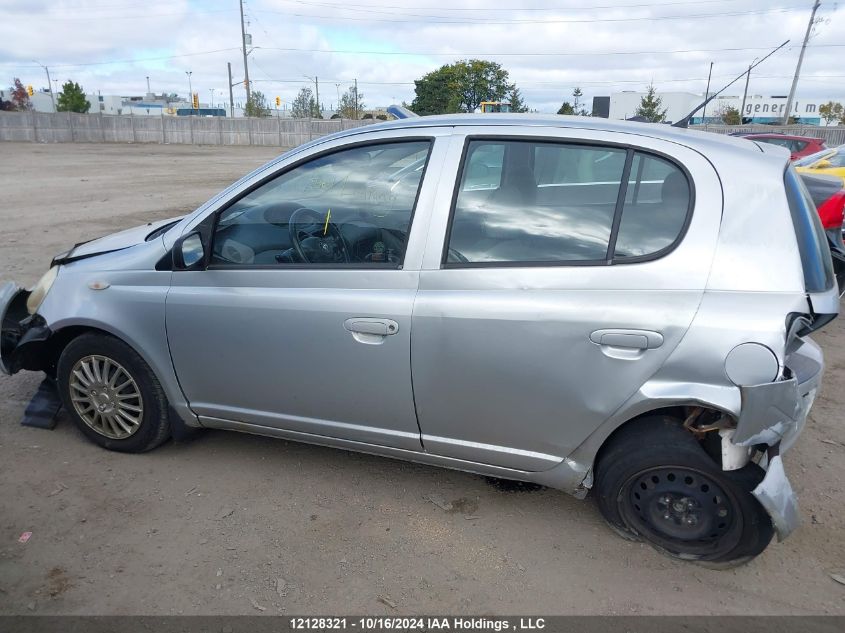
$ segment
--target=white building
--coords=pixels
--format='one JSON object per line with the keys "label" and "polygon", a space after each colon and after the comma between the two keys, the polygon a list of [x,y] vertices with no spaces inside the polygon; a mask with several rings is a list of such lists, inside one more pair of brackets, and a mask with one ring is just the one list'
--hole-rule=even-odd
{"label": "white building", "polygon": [[[751,119],[751,123],[780,123],[787,100],[787,96],[774,96],[748,95],[745,104],[745,110],[742,114],[744,120]],[[662,100],[662,107],[667,110],[666,119],[673,122],[681,119],[704,100],[704,95],[686,92],[666,92],[657,94]],[[828,101],[843,102],[843,98],[831,98],[808,100],[799,97],[794,100],[791,115],[797,118],[799,124],[818,125],[827,125],[819,114],[819,107]],[[610,95],[609,119],[626,119],[634,116],[645,92],[624,91]],[[707,105],[706,112],[698,111],[691,124],[700,124],[705,122],[705,113],[707,123],[722,123],[718,113],[730,106],[739,110],[742,106],[742,95],[719,96]]]}

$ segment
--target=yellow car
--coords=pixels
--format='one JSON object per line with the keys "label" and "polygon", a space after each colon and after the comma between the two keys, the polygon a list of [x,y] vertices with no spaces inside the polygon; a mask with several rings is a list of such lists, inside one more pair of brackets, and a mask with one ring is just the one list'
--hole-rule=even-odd
{"label": "yellow car", "polygon": [[794,164],[798,172],[817,174],[833,175],[845,178],[845,145],[837,147],[825,149],[805,157],[795,162]]}

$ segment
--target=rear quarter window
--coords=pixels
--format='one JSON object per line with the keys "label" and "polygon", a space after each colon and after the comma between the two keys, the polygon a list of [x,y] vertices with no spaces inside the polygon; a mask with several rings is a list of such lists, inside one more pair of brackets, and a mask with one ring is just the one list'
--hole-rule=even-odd
{"label": "rear quarter window", "polygon": [[831,254],[825,234],[814,203],[803,182],[792,167],[788,167],[785,176],[785,186],[790,212],[795,230],[804,277],[806,291],[810,293],[824,292],[832,288],[834,278]]}

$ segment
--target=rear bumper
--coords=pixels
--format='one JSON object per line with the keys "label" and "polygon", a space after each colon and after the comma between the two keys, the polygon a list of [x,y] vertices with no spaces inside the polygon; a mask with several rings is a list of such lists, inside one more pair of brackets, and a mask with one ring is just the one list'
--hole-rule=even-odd
{"label": "rear bumper", "polygon": [[786,358],[787,373],[785,379],[772,383],[740,387],[742,398],[742,407],[733,441],[736,445],[747,446],[769,445],[764,463],[768,467],[763,481],[751,492],[771,516],[779,541],[784,539],[801,523],[797,499],[784,469],[780,454],[792,447],[803,428],[821,383],[824,365],[821,349],[811,339],[803,339],[798,348]]}

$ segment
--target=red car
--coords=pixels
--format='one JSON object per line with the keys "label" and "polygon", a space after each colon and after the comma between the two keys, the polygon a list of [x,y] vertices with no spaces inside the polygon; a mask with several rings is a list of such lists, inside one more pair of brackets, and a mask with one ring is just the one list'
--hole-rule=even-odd
{"label": "red car", "polygon": [[843,221],[845,221],[845,181],[841,178],[836,176],[801,173],[800,176],[806,188],[807,192],[815,204],[819,214],[821,222],[828,236],[834,269],[841,295],[845,294],[845,242],[843,242]]}
{"label": "red car", "polygon": [[743,138],[755,141],[762,142],[785,147],[790,151],[792,161],[796,160],[827,148],[824,140],[819,138],[798,136],[773,133],[754,133],[750,134],[742,134]]}

